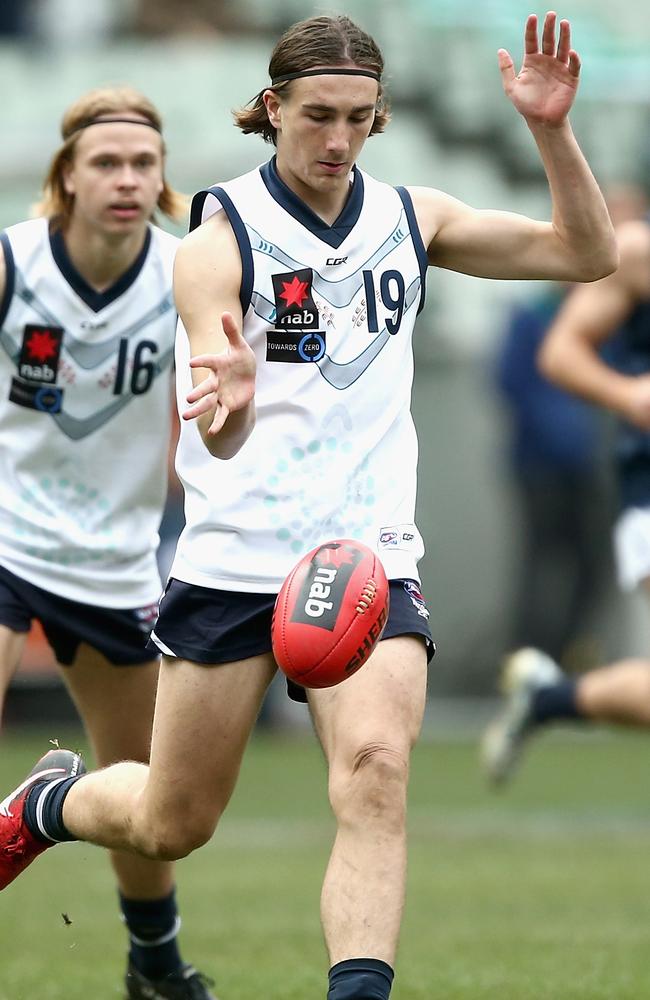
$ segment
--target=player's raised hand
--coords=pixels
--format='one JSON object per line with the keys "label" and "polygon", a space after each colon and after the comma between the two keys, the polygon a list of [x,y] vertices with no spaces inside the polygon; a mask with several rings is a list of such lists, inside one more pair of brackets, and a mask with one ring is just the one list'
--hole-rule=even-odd
{"label": "player's raised hand", "polygon": [[190,367],[208,369],[208,375],[185,397],[190,406],[183,414],[183,420],[192,420],[212,411],[214,415],[208,430],[210,437],[218,434],[230,413],[243,409],[253,398],[255,390],[256,363],[254,353],[242,335],[234,318],[226,311],[222,316],[222,325],[228,344],[225,350],[217,354],[206,354],[193,357],[190,361]]}
{"label": "player's raised hand", "polygon": [[505,92],[515,107],[530,124],[543,124],[549,126],[557,126],[563,123],[573,103],[577,89],[580,71],[580,60],[578,54],[571,48],[570,27],[568,20],[561,20],[559,24],[559,38],[556,45],[557,13],[548,12],[544,22],[541,49],[539,45],[537,15],[530,15],[527,19],[525,33],[525,53],[520,72],[516,74],[512,58],[506,50],[500,49],[498,54],[500,71]]}

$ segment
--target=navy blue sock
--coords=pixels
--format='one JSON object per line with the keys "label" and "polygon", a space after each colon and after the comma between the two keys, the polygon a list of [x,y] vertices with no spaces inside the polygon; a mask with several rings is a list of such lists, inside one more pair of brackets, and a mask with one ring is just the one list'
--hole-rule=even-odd
{"label": "navy blue sock", "polygon": [[576,702],[576,680],[565,679],[555,684],[539,687],[534,694],[531,707],[531,720],[534,725],[539,725],[556,720],[575,720],[584,718]]}
{"label": "navy blue sock", "polygon": [[181,968],[182,962],[178,947],[177,936],[180,925],[174,890],[168,896],[155,900],[141,900],[127,899],[120,893],[119,897],[121,910],[129,932],[130,944],[129,958],[138,971],[144,976],[153,980],[161,979]]}
{"label": "navy blue sock", "polygon": [[377,959],[359,958],[339,962],[329,970],[329,988],[326,1000],[388,1000],[394,976],[394,970],[387,964]]}
{"label": "navy blue sock", "polygon": [[78,839],[67,830],[62,817],[64,801],[71,787],[82,775],[78,775],[53,781],[44,781],[35,783],[26,796],[23,816],[25,824],[29,830],[38,840],[59,842],[72,841]]}

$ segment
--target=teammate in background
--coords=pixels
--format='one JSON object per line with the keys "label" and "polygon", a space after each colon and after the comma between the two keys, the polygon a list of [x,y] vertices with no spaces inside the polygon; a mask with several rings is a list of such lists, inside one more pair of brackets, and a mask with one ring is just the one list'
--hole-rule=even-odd
{"label": "teammate in background", "polygon": [[16,836],[25,851],[19,860],[0,853],[1,885],[11,882],[45,844],[40,838],[77,838],[158,858],[181,858],[209,839],[233,791],[247,739],[276,666],[271,655],[270,627],[275,596],[298,556],[327,538],[354,537],[379,552],[391,583],[390,620],[369,664],[336,688],[290,692],[307,701],[329,768],[329,793],[338,828],[322,891],[321,915],[330,961],[328,1000],[385,1000],[389,996],[403,904],[406,857],[405,810],[410,751],[418,735],[425,703],[427,662],[433,648],[416,566],[424,548],[414,520],[417,447],[410,407],[413,362],[411,340],[428,264],[488,277],[593,281],[612,271],[618,261],[615,240],[603,198],[566,121],[578,85],[579,59],[570,46],[569,24],[548,13],[539,49],[536,17],[527,19],[524,63],[518,76],[507,52],[498,53],[504,88],[538,143],[553,197],[553,222],[546,223],[503,212],[476,211],[433,188],[393,189],[355,166],[367,137],[384,130],[389,119],[382,83],[383,59],[375,41],[346,17],[317,17],[295,24],[279,40],[269,61],[270,82],[236,118],[239,127],[275,143],[277,156],[260,168],[196,196],[192,231],[180,247],[175,266],[176,301],[183,322],[177,338],[178,392],[183,419],[176,464],[186,493],[186,522],[152,639],[163,652],[150,768],[128,762],[54,786],[41,772],[6,798],[12,818],[0,819],[0,844]]}
{"label": "teammate in background", "polygon": [[[621,510],[614,529],[614,547],[620,585],[625,592],[640,588],[650,595],[650,223],[637,217],[621,224],[617,230],[620,249],[620,268],[613,274],[593,284],[574,289],[541,345],[538,362],[544,375],[565,389],[607,409],[621,419],[616,452],[616,460]],[[575,679],[565,675],[553,659],[535,647],[518,650],[505,660],[502,683],[507,699],[499,717],[487,729],[481,746],[486,775],[495,783],[503,782],[512,774],[525,742],[549,723],[557,721],[584,721],[650,727],[650,658],[631,658],[585,672]],[[616,335],[615,366],[604,361],[599,349]]]}
{"label": "teammate in background", "polygon": [[[38,619],[53,649],[101,767],[122,759],[148,761],[159,662],[145,646],[162,587],[155,563],[159,524],[165,499],[172,395],[171,378],[176,316],[172,292],[172,262],[179,241],[151,223],[156,209],[173,219],[185,214],[185,199],[171,189],[164,176],[165,153],[159,113],[146,97],[127,87],[94,90],[82,96],[64,113],[61,145],[51,161],[38,218],[14,225],[0,235],[0,317],[4,390],[0,404],[0,694],[2,698],[19,662],[32,620]],[[209,1000],[211,995],[201,975],[181,960],[176,939],[179,925],[171,864],[163,860],[149,860],[116,850],[111,855],[119,887],[121,909],[131,938],[126,990],[129,998],[162,997],[177,1000]],[[1,866],[9,856],[20,860],[25,847],[10,838],[3,845]],[[60,761],[71,758],[64,750],[47,755],[53,778],[61,776]],[[13,806],[5,801],[0,812],[11,823]],[[38,835],[37,850],[51,842]],[[73,769],[84,770],[77,758]]]}

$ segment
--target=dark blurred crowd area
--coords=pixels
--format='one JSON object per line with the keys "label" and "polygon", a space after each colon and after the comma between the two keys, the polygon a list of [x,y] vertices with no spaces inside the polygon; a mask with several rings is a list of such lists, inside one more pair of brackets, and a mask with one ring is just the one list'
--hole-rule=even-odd
{"label": "dark blurred crowd area", "polygon": [[239,5],[227,0],[185,0],[182,4],[172,0],[98,0],[87,6],[78,0],[3,0],[0,4],[0,38],[46,43],[54,35],[57,41],[65,40],[66,32],[70,38],[87,35],[89,39],[109,39],[135,35],[156,38],[171,36],[186,36],[195,37],[232,32],[247,28],[246,21]]}

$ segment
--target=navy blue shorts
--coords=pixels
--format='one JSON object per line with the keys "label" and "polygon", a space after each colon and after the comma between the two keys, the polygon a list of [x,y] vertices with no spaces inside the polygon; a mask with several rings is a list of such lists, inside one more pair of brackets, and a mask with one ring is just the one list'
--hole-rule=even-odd
{"label": "navy blue shorts", "polygon": [[[271,652],[271,623],[276,595],[225,591],[190,584],[171,578],[160,603],[159,616],[147,646],[150,650],[197,663],[213,665],[237,661]],[[426,643],[428,660],[434,655],[435,649],[429,626],[429,613],[417,583],[411,580],[391,580],[389,616],[382,639],[408,634],[421,635]],[[305,689],[287,680],[288,694],[295,701],[306,702]]]}
{"label": "navy blue shorts", "polygon": [[157,604],[135,609],[109,609],[72,601],[52,594],[21,579],[0,566],[0,623],[17,632],[29,632],[33,618],[39,621],[60,665],[69,666],[73,664],[79,645],[83,642],[103,654],[110,663],[117,666],[137,665],[151,662],[155,657],[147,647],[147,638],[157,614]]}

